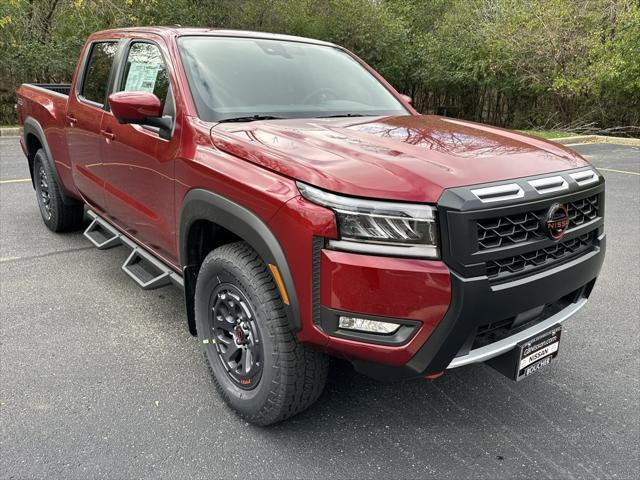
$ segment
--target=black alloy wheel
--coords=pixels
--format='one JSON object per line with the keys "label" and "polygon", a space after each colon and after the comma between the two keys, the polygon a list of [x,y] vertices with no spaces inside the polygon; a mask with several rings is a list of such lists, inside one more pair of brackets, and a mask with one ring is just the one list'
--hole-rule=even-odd
{"label": "black alloy wheel", "polygon": [[306,409],[320,396],[326,381],[328,368],[328,356],[298,342],[291,328],[279,290],[269,269],[258,253],[245,242],[240,241],[222,245],[207,254],[198,271],[194,300],[194,311],[198,339],[213,378],[214,385],[228,406],[246,421],[263,426],[279,422]]}
{"label": "black alloy wheel", "polygon": [[239,387],[246,390],[254,389],[260,380],[262,373],[264,353],[259,331],[256,326],[254,309],[242,291],[234,285],[227,283],[221,283],[212,291],[209,321],[213,339],[211,348],[215,348],[218,358],[230,379]]}
{"label": "black alloy wheel", "polygon": [[39,163],[36,173],[35,183],[37,194],[37,200],[44,220],[50,220],[52,216],[51,198],[50,194],[48,177],[43,164]]}
{"label": "black alloy wheel", "polygon": [[75,231],[83,226],[84,205],[79,201],[64,194],[51,161],[42,148],[34,154],[32,167],[33,183],[36,194],[38,205],[44,224],[53,232]]}

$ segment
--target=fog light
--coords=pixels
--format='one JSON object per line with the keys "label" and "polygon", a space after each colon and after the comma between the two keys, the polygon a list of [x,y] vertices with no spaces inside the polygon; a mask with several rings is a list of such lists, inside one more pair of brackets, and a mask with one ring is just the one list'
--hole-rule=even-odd
{"label": "fog light", "polygon": [[395,323],[358,318],[353,317],[339,316],[339,328],[373,333],[382,334],[391,334],[395,332],[399,329],[400,325]]}

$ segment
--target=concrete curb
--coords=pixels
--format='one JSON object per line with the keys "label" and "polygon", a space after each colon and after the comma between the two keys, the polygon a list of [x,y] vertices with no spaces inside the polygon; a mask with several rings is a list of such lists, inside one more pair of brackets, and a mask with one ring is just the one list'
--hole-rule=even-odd
{"label": "concrete curb", "polygon": [[19,127],[4,127],[0,128],[0,137],[15,137],[20,136],[21,132],[21,128]]}
{"label": "concrete curb", "polygon": [[597,135],[583,135],[581,136],[566,137],[551,139],[551,141],[565,145],[571,145],[589,143],[602,143],[623,145],[636,146],[640,146],[640,139],[638,138],[605,136]]}
{"label": "concrete curb", "polygon": [[18,127],[0,127],[0,137],[19,137],[22,132],[22,128]]}

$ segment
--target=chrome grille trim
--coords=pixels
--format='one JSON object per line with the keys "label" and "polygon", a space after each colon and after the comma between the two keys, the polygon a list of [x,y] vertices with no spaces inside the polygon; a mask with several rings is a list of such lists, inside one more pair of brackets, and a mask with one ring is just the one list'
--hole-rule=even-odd
{"label": "chrome grille trim", "polygon": [[512,183],[510,184],[503,185],[471,190],[471,191],[479,200],[485,203],[509,200],[516,199],[524,197],[524,191],[517,183]]}
{"label": "chrome grille trim", "polygon": [[[568,178],[563,175],[555,175],[547,177],[530,180],[526,182],[536,192],[541,195],[551,193],[566,191],[570,190],[569,178],[575,182],[579,187],[590,185],[598,182],[600,178],[598,174],[592,169],[565,174]],[[477,189],[472,189],[471,191],[482,203],[487,203],[519,199],[525,197],[525,191],[519,183],[509,183],[507,184],[499,185]]]}
{"label": "chrome grille trim", "polygon": [[579,186],[583,186],[595,183],[599,181],[599,176],[592,170],[579,171],[581,172],[570,173],[569,175]]}
{"label": "chrome grille trim", "polygon": [[563,177],[559,176],[550,177],[532,180],[528,182],[538,193],[543,194],[567,190],[569,189],[569,184]]}

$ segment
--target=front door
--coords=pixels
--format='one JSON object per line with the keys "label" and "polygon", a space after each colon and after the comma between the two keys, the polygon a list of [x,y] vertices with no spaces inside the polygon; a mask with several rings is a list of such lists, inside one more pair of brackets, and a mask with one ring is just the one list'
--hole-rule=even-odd
{"label": "front door", "polygon": [[[120,123],[108,110],[103,116],[101,128],[106,140],[102,143],[102,155],[107,213],[109,219],[140,242],[174,265],[178,264],[175,232],[174,189],[174,161],[179,143],[176,133],[169,140],[160,138],[158,130],[152,127]],[[169,77],[159,46],[154,42],[133,40],[126,48],[126,60],[113,91],[144,91],[154,93],[163,104],[165,115],[176,116]]]}
{"label": "front door", "polygon": [[116,41],[95,41],[86,48],[88,52],[84,64],[84,71],[80,71],[76,80],[76,84],[70,93],[65,122],[67,143],[72,167],[72,175],[76,186],[88,204],[98,211],[103,211],[105,207],[105,200],[103,190],[103,178],[102,163],[100,157],[100,147],[104,140],[100,130],[109,83],[110,75],[118,45]]}

